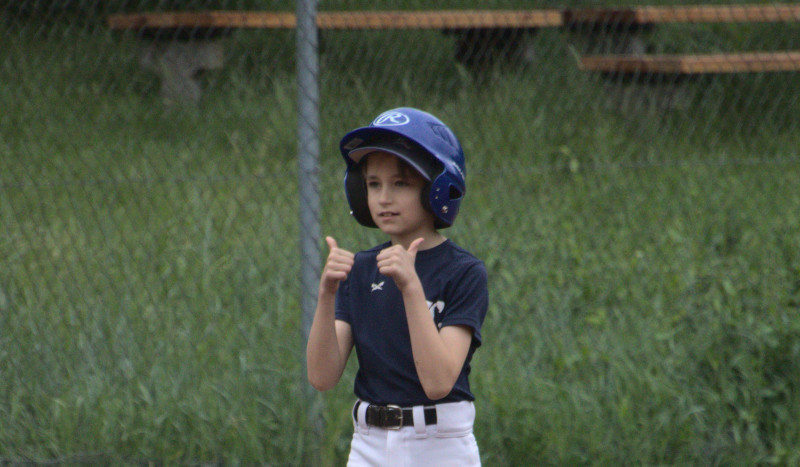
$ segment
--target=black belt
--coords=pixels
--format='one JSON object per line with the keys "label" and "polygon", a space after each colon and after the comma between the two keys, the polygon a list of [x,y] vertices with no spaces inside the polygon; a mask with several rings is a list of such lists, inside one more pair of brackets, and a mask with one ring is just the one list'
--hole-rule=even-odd
{"label": "black belt", "polygon": [[[389,429],[399,429],[400,427],[413,426],[414,424],[412,408],[403,408],[393,405],[382,406],[369,404],[366,409],[365,420],[367,425]],[[424,411],[425,425],[437,424],[437,413],[435,407],[425,407]],[[358,420],[358,409],[362,401],[357,401],[354,408],[353,414],[355,419]]]}

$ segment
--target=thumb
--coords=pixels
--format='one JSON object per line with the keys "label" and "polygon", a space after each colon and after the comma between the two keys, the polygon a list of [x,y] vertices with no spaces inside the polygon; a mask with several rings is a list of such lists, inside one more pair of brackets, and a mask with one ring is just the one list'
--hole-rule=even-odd
{"label": "thumb", "polygon": [[330,251],[338,247],[337,243],[334,238],[330,236],[325,236],[327,237],[325,239]]}
{"label": "thumb", "polygon": [[409,247],[408,251],[411,255],[415,257],[419,248],[419,246],[423,243],[424,239],[425,238],[418,238],[412,242]]}

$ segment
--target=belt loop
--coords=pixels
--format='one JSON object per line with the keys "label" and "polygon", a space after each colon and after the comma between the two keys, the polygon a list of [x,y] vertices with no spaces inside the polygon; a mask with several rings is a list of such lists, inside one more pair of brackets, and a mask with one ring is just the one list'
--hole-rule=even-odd
{"label": "belt loop", "polygon": [[437,419],[436,423],[429,425],[428,427],[430,431],[428,432],[432,435],[438,435],[439,431],[439,427],[442,420],[440,416],[439,409],[440,405],[436,405],[432,407],[436,412],[436,419]]}
{"label": "belt loop", "polygon": [[413,418],[415,433],[416,433],[415,438],[423,438],[427,437],[427,426],[425,421],[424,410],[424,406],[420,405],[412,407]]}
{"label": "belt loop", "polygon": [[369,432],[369,427],[366,421],[366,413],[369,403],[359,400],[360,404],[357,404],[356,411],[356,427],[361,434],[367,435]]}

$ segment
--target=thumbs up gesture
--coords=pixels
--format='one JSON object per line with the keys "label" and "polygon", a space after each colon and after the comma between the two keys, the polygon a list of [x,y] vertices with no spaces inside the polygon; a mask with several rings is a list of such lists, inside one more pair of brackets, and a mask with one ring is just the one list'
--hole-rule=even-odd
{"label": "thumbs up gesture", "polygon": [[329,253],[322,274],[320,285],[320,293],[335,294],[341,281],[346,279],[354,263],[354,254],[344,249],[339,248],[337,243],[333,237],[329,236],[325,238],[329,248]]}
{"label": "thumbs up gesture", "polygon": [[392,246],[381,251],[376,258],[378,267],[380,273],[392,278],[395,282],[399,289],[403,290],[407,285],[418,279],[414,265],[417,252],[424,239],[418,238],[409,245],[407,251],[402,245],[398,244]]}

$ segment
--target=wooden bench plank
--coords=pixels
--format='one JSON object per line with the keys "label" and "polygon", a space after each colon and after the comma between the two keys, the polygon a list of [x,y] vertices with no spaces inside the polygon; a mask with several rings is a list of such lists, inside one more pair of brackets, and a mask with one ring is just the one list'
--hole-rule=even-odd
{"label": "wooden bench plank", "polygon": [[559,10],[494,10],[490,11],[470,10],[452,10],[448,11],[392,11],[370,12],[319,12],[318,17],[318,26],[323,29],[443,29],[520,28],[555,27],[562,26],[563,16]]}
{"label": "wooden bench plank", "polygon": [[[321,12],[316,16],[319,29],[460,29],[483,28],[523,28],[556,27],[563,25],[563,18],[561,10],[493,10],[489,11],[471,10],[419,11],[338,11]],[[294,13],[280,12],[231,11],[203,11],[201,12],[167,12],[124,14],[110,15],[107,21],[110,28],[117,30],[215,28],[258,28],[287,29],[296,27],[296,19]]]}
{"label": "wooden bench plank", "polygon": [[107,20],[110,29],[121,30],[162,29],[195,28],[293,28],[297,25],[294,13],[270,12],[205,11],[201,12],[166,12],[123,14],[110,15]]}
{"label": "wooden bench plank", "polygon": [[580,67],[584,70],[623,74],[701,74],[724,73],[759,72],[800,71],[800,51],[781,51],[779,52],[757,52],[722,54],[684,55],[617,55],[585,56],[580,58]]}
{"label": "wooden bench plank", "polygon": [[771,5],[694,6],[676,7],[649,7],[641,8],[638,13],[642,22],[657,23],[675,22],[690,23],[759,22],[788,22],[800,20],[800,4],[775,4]]}
{"label": "wooden bench plank", "polygon": [[757,5],[699,5],[665,6],[660,7],[650,6],[623,8],[605,8],[569,9],[564,11],[564,23],[573,27],[583,25],[596,27],[607,25],[618,27],[622,25],[635,26],[651,25],[655,23],[714,23],[737,22],[790,22],[800,20],[800,4],[761,4]]}

